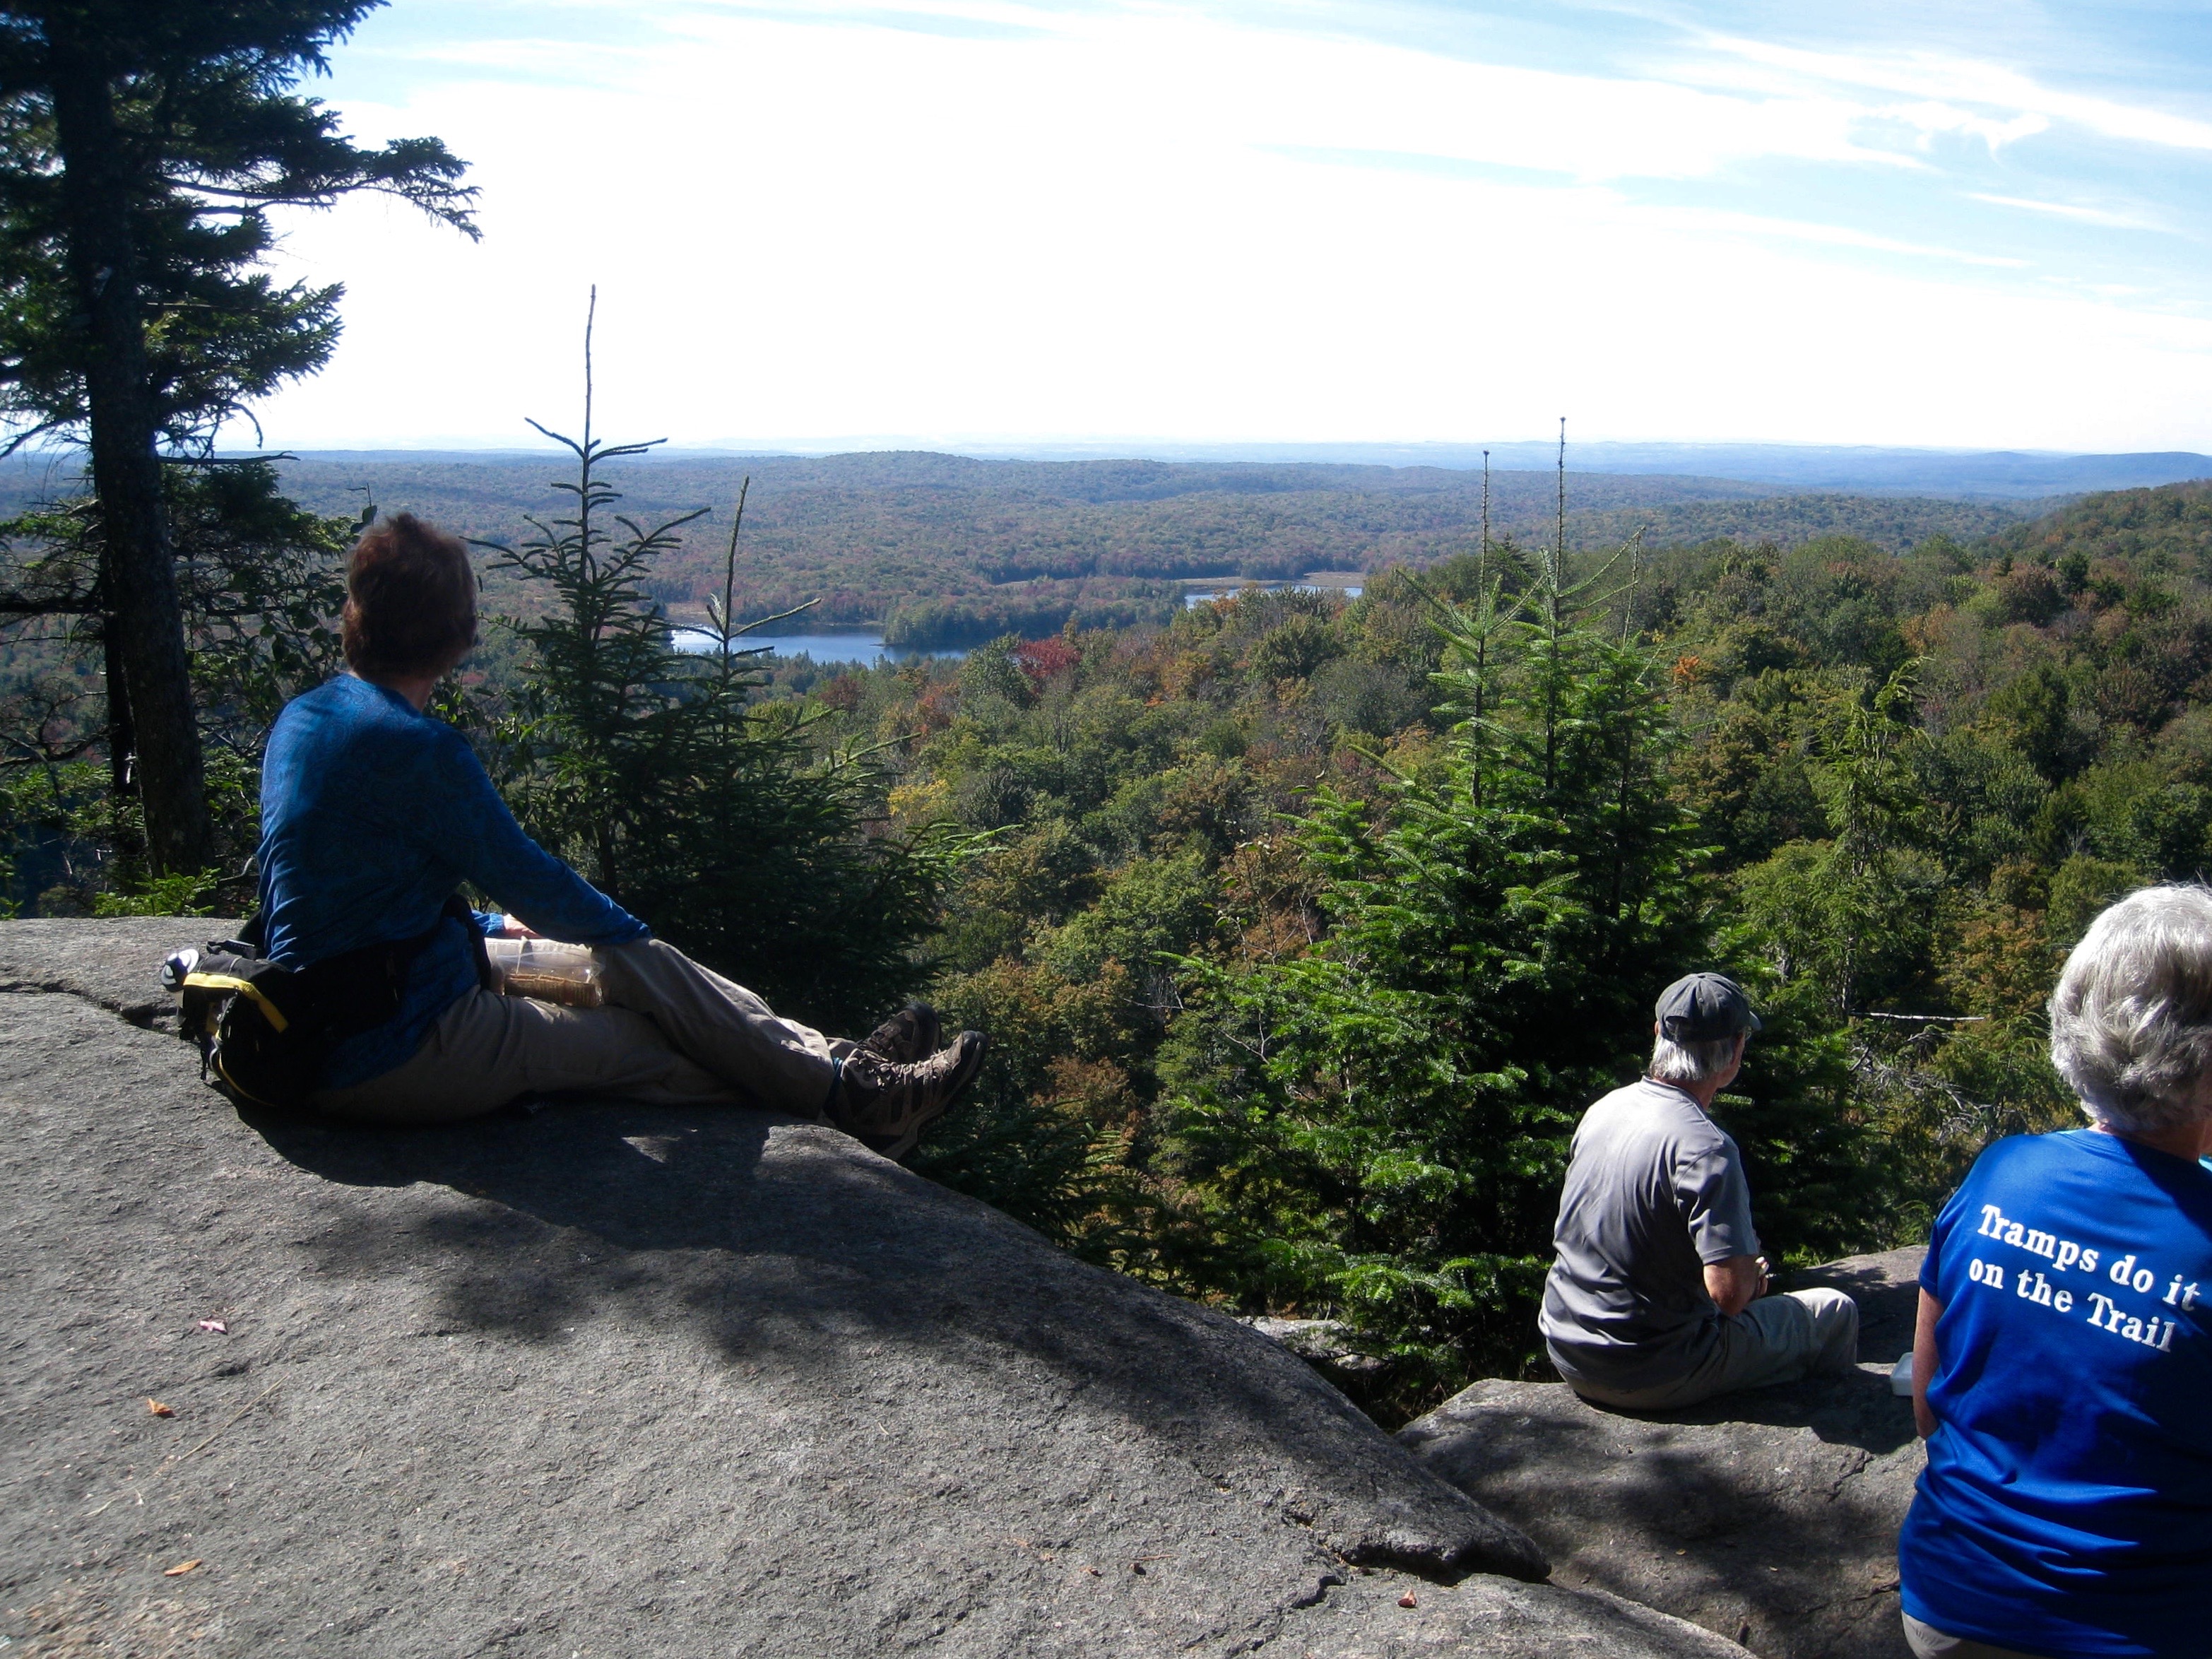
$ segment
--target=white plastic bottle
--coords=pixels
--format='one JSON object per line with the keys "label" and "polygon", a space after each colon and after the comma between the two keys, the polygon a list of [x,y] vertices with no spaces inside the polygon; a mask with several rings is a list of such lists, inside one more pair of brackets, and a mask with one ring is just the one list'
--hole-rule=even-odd
{"label": "white plastic bottle", "polygon": [[538,939],[494,939],[485,940],[489,963],[502,994],[526,997],[572,1007],[597,1009],[605,1003],[605,991],[599,963],[589,947]]}

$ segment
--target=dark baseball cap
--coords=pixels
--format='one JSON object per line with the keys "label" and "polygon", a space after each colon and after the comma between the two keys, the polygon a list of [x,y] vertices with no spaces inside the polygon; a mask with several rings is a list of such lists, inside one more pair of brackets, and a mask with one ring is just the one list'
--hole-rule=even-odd
{"label": "dark baseball cap", "polygon": [[1670,985],[1659,997],[1655,1011],[1661,1034],[1672,1042],[1688,1044],[1717,1041],[1743,1032],[1757,1032],[1763,1025],[1741,988],[1727,975],[1703,971],[1686,975]]}

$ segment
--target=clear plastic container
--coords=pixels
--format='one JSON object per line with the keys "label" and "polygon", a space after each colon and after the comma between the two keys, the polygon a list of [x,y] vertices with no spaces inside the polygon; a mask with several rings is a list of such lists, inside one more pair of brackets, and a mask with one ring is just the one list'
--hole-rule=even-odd
{"label": "clear plastic container", "polygon": [[605,1004],[605,992],[601,967],[590,947],[537,939],[494,939],[485,940],[489,961],[502,994],[526,997],[572,1007],[597,1008]]}

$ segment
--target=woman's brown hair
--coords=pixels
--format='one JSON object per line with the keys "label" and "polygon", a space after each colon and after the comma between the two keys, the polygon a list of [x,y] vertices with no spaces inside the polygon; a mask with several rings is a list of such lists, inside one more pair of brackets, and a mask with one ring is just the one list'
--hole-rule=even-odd
{"label": "woman's brown hair", "polygon": [[476,641],[477,580],[465,546],[459,539],[404,512],[382,518],[361,538],[349,556],[342,628],[343,649],[348,665],[367,678],[442,674],[455,665]]}

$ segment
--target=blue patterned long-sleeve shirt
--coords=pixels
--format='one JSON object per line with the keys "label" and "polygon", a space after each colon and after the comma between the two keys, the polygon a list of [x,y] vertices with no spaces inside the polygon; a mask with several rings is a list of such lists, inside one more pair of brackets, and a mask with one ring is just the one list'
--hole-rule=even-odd
{"label": "blue patterned long-sleeve shirt", "polygon": [[[438,1017],[477,985],[473,945],[459,920],[438,921],[444,902],[465,878],[544,936],[581,945],[615,945],[647,937],[647,927],[532,841],[517,823],[463,737],[446,723],[417,711],[399,694],[347,674],[292,701],[277,718],[267,748],[262,778],[263,834],[259,851],[267,955],[295,969],[377,942],[416,938],[438,925],[438,934],[410,963],[399,1009],[393,1019],[343,1042],[327,1060],[320,1086],[342,1088],[380,1076],[411,1057]],[[498,920],[479,915],[479,926],[489,930]]]}

